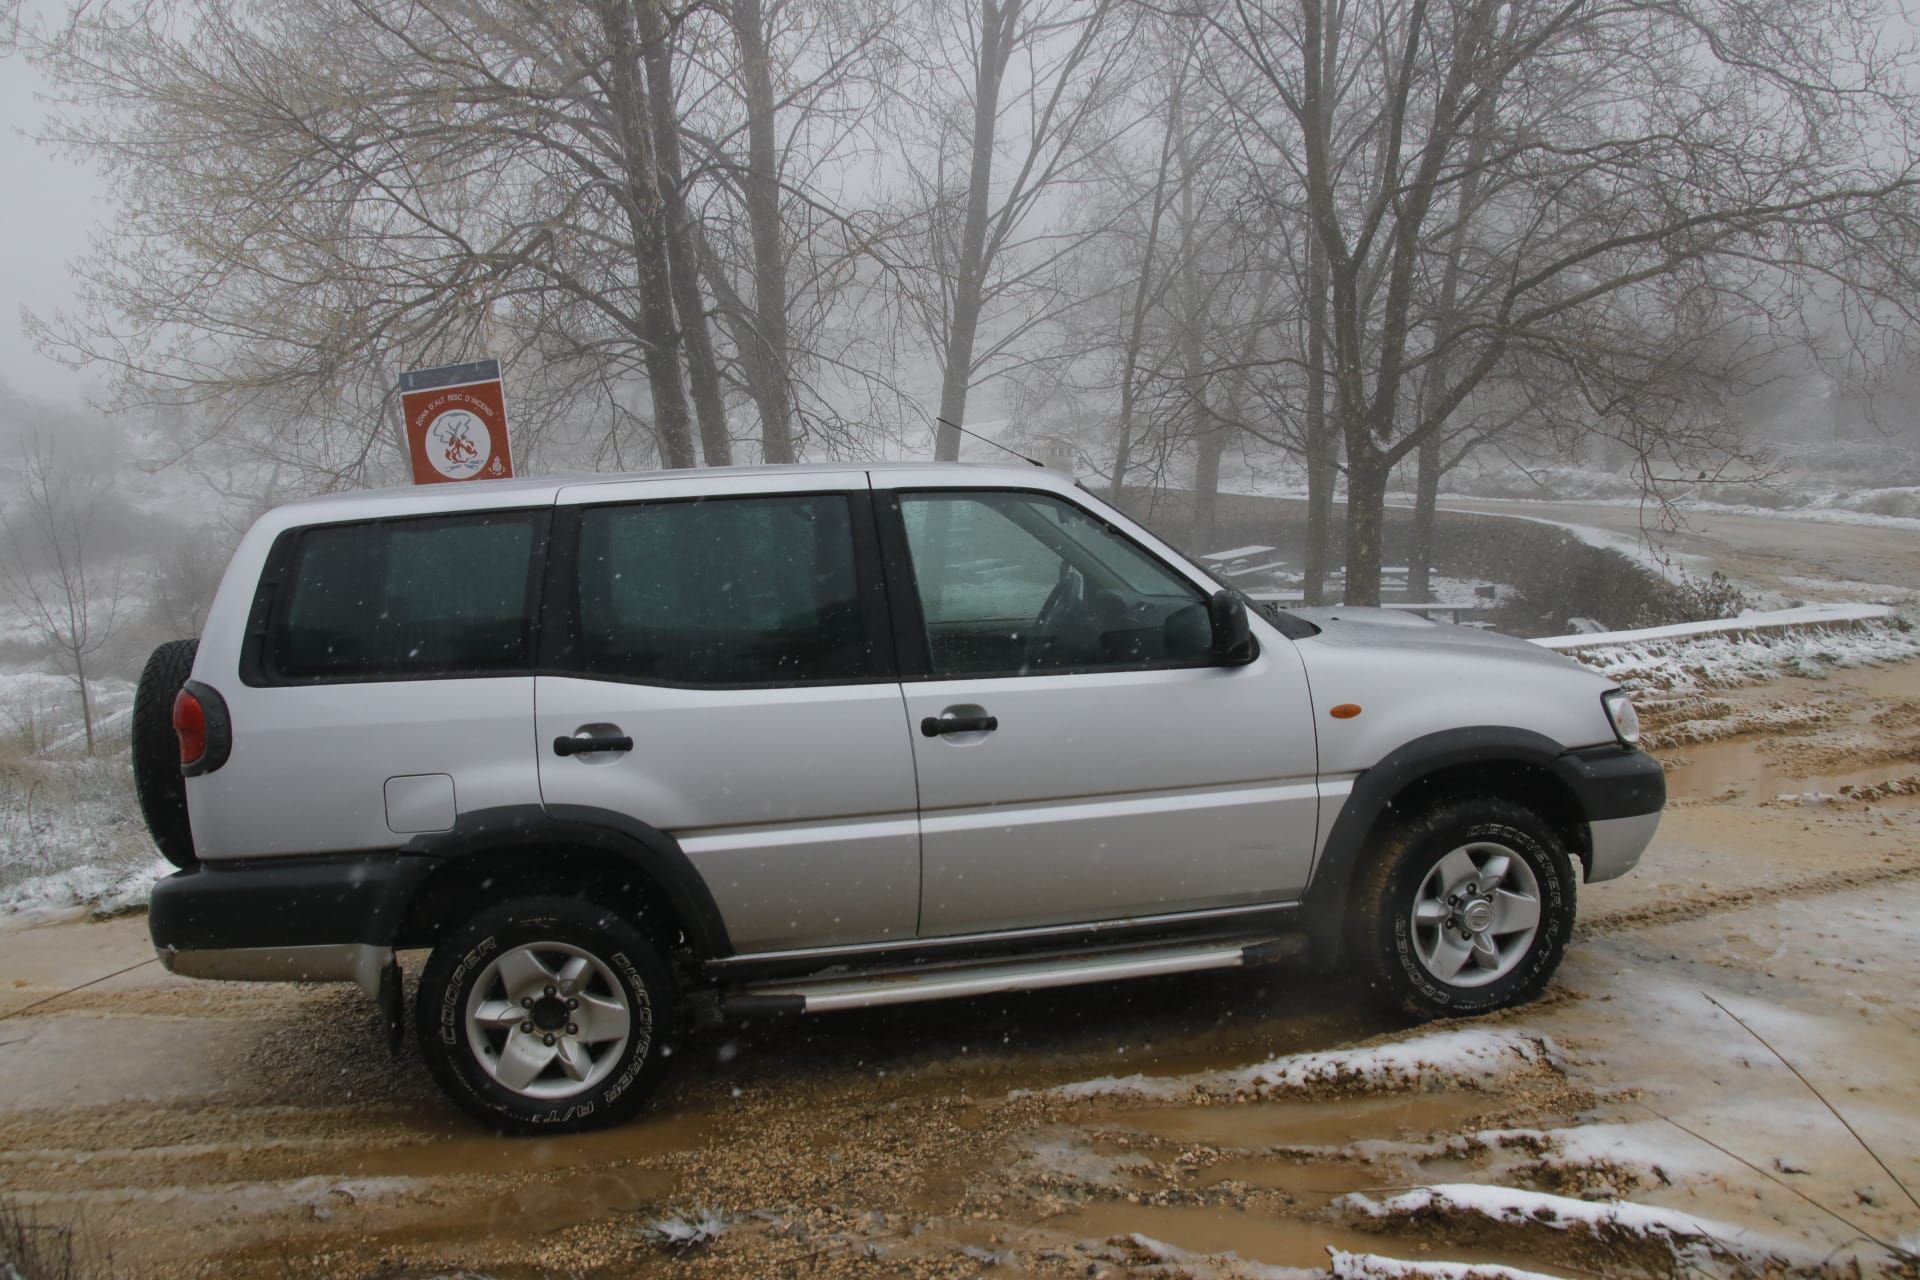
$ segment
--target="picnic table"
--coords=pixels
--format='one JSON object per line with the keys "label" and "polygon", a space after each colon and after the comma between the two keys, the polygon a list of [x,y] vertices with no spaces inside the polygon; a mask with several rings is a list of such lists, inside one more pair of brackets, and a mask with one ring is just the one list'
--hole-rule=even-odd
{"label": "picnic table", "polygon": [[1281,559],[1263,560],[1258,563],[1248,563],[1273,554],[1277,548],[1256,544],[1203,554],[1199,558],[1228,578],[1241,577],[1259,573],[1268,573],[1287,568],[1287,562]]}

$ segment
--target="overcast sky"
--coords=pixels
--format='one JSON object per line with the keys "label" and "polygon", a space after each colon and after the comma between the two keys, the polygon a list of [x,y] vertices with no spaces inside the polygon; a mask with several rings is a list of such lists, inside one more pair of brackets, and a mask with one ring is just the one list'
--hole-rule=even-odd
{"label": "overcast sky", "polygon": [[[71,405],[83,402],[93,375],[73,372],[38,354],[21,329],[20,312],[24,305],[42,313],[73,306],[73,284],[67,264],[86,251],[89,233],[108,215],[104,184],[92,171],[67,159],[56,158],[26,135],[37,131],[45,105],[38,100],[45,83],[18,52],[0,56],[0,379],[31,395]],[[27,22],[53,8],[28,2]],[[11,6],[0,0],[0,22]]]}

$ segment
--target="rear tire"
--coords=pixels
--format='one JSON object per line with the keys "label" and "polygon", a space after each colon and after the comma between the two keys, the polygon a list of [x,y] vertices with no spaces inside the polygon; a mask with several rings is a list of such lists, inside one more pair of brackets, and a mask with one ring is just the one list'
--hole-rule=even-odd
{"label": "rear tire", "polygon": [[1542,992],[1564,955],[1576,916],[1576,881],[1572,863],[1556,830],[1532,811],[1508,801],[1482,797],[1450,801],[1391,831],[1355,884],[1351,904],[1352,953],[1373,989],[1390,1003],[1421,1018],[1478,1014],[1525,1002]]}
{"label": "rear tire", "polygon": [[163,643],[152,652],[140,676],[133,708],[130,735],[130,753],[137,797],[146,825],[162,856],[179,869],[190,869],[198,864],[192,837],[180,760],[180,747],[171,722],[175,697],[189,678],[197,652],[197,638]]}
{"label": "rear tire", "polygon": [[616,1125],[631,1116],[658,1085],[678,1042],[678,1008],[671,970],[661,953],[635,926],[614,912],[581,898],[542,896],[513,900],[483,911],[438,942],[423,973],[417,997],[418,1033],[430,1071],[449,1098],[476,1119],[502,1132],[522,1135],[567,1133]]}

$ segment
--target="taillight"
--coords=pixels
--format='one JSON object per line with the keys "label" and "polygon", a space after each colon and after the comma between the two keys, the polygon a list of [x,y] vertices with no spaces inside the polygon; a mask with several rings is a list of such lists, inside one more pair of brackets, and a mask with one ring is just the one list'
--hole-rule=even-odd
{"label": "taillight", "polygon": [[176,696],[172,712],[172,724],[179,741],[181,762],[184,767],[199,763],[206,754],[208,741],[206,712],[200,699],[188,689],[183,688]]}

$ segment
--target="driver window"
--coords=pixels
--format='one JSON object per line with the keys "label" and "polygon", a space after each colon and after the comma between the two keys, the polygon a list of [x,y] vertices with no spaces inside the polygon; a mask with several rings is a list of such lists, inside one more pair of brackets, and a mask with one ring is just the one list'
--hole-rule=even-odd
{"label": "driver window", "polygon": [[1130,669],[1195,665],[1209,661],[1210,634],[1203,592],[1075,505],[1042,493],[938,491],[901,494],[900,503],[935,677]]}

